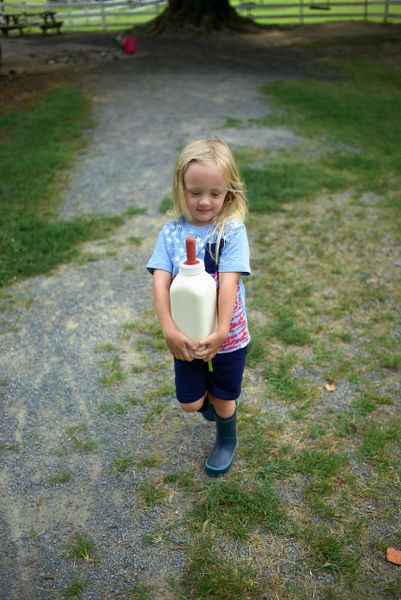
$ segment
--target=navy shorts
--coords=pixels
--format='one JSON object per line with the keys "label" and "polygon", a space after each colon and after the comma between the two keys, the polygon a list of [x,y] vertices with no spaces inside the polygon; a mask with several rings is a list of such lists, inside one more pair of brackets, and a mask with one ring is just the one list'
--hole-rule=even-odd
{"label": "navy shorts", "polygon": [[212,360],[213,368],[213,372],[209,371],[209,367],[208,363],[196,358],[191,362],[174,359],[175,371],[176,397],[180,403],[190,403],[202,398],[208,391],[217,398],[225,400],[235,400],[240,396],[241,390],[241,386],[245,364],[247,347],[235,351],[226,353],[218,354]]}

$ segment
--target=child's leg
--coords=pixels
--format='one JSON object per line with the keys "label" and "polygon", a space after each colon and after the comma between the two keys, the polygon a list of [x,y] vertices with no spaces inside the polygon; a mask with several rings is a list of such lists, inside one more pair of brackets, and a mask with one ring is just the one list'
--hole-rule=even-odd
{"label": "child's leg", "polygon": [[209,399],[213,405],[214,409],[218,416],[225,418],[231,417],[234,413],[236,408],[236,404],[235,400],[223,400],[214,396],[209,392]]}
{"label": "child's leg", "polygon": [[186,412],[194,412],[202,409],[207,395],[207,373],[204,362],[200,360],[184,361],[174,358],[176,396],[182,409]]}
{"label": "child's leg", "polygon": [[193,402],[184,402],[186,403],[180,402],[180,404],[181,408],[186,412],[194,412],[198,411],[203,407],[205,399],[207,394],[204,395],[204,396]]}
{"label": "child's leg", "polygon": [[236,401],[240,394],[246,355],[246,348],[225,354],[217,355],[213,361],[213,372],[209,374],[208,393],[215,410],[216,420],[216,440],[213,449],[205,463],[205,470],[209,475],[216,476],[221,475],[228,471],[232,463],[237,445],[236,428]]}
{"label": "child's leg", "polygon": [[209,421],[214,421],[215,417],[214,410],[207,397],[207,376],[208,364],[201,360],[194,360],[190,362],[182,361],[174,359],[175,371],[176,394],[183,410],[187,412],[200,412],[205,419]]}
{"label": "child's leg", "polygon": [[216,412],[216,438],[214,446],[205,463],[205,469],[206,473],[212,476],[218,476],[227,472],[230,468],[234,457],[237,444],[236,427],[236,406],[234,413],[230,416],[226,418],[221,417]]}

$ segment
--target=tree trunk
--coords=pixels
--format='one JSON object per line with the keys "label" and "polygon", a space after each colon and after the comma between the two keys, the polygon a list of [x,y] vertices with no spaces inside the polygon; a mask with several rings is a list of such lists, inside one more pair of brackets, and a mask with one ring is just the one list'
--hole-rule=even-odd
{"label": "tree trunk", "polygon": [[229,4],[229,0],[169,0],[168,6],[161,15],[143,27],[146,31],[156,33],[168,32],[201,31],[220,31],[225,29],[229,29],[239,31],[250,30],[258,28],[251,20],[239,16],[233,7]]}

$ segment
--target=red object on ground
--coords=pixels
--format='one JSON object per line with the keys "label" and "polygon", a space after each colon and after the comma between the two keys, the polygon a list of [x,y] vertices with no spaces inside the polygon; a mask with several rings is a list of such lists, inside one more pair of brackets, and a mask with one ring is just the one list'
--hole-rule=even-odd
{"label": "red object on ground", "polygon": [[135,54],[138,50],[138,42],[136,37],[132,35],[127,35],[123,37],[121,44],[123,50],[125,54]]}
{"label": "red object on ground", "polygon": [[186,253],[187,259],[184,264],[190,265],[194,265],[198,263],[199,262],[197,258],[196,257],[196,239],[191,236],[190,236],[186,238]]}

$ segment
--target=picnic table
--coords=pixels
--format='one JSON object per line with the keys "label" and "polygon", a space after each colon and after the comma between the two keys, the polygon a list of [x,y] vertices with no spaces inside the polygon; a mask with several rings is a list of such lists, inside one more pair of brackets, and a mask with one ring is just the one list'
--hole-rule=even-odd
{"label": "picnic table", "polygon": [[57,33],[60,33],[60,31],[63,21],[56,21],[55,17],[56,13],[55,11],[46,11],[41,14],[43,21],[40,27],[45,35],[48,29],[57,29]]}
{"label": "picnic table", "polygon": [[0,14],[0,29],[5,36],[8,36],[8,33],[13,30],[19,30],[21,36],[25,28],[38,27],[42,29],[44,35],[48,29],[56,29],[58,34],[64,21],[57,21],[55,17],[56,13],[55,11],[46,11],[38,13],[4,13]]}

